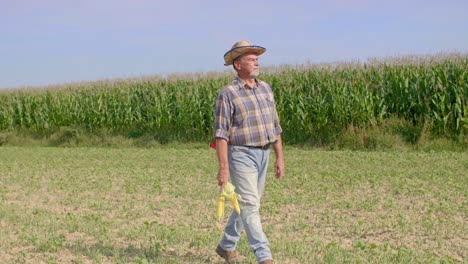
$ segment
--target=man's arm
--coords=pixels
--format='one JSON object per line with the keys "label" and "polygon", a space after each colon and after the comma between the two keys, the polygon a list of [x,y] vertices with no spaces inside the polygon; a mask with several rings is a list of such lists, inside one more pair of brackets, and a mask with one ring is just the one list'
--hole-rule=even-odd
{"label": "man's arm", "polygon": [[280,179],[284,177],[285,169],[284,158],[283,154],[282,143],[281,135],[282,134],[278,135],[278,139],[273,145],[274,150],[276,155],[276,160],[274,168],[275,168],[275,177],[278,179]]}
{"label": "man's arm", "polygon": [[216,150],[218,158],[219,164],[219,168],[217,177],[218,181],[218,185],[222,188],[220,189],[223,190],[230,177],[229,171],[228,152],[228,144],[226,140],[222,138],[216,138]]}

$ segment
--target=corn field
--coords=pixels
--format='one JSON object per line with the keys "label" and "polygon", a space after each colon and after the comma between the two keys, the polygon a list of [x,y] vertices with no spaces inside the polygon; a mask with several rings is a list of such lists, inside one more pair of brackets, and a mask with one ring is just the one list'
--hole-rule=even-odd
{"label": "corn field", "polygon": [[[442,57],[404,58],[377,62],[333,64],[270,68],[259,77],[269,83],[274,91],[278,111],[284,132],[284,142],[303,143],[324,135],[334,135],[350,126],[364,128],[378,125],[390,118],[402,119],[415,125],[424,123],[432,135],[445,136],[467,135],[468,129],[468,55],[454,54]],[[155,138],[185,141],[209,141],[212,136],[213,113],[215,100],[219,90],[235,77],[228,73],[209,76],[176,78],[98,82],[32,90],[9,90],[0,93],[0,131],[34,131],[43,133],[65,127],[81,129],[91,132],[104,130],[131,137],[152,134]]]}

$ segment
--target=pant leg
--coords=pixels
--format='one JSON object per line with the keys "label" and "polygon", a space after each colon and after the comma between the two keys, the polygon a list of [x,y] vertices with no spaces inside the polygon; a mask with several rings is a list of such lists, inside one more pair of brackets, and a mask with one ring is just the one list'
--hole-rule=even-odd
{"label": "pant leg", "polygon": [[260,219],[259,209],[260,207],[260,199],[264,190],[266,173],[269,154],[268,150],[255,149],[238,146],[229,146],[229,161],[231,181],[236,188],[236,193],[241,195],[240,207],[241,211],[240,217],[234,211],[231,216],[226,227],[224,235],[220,245],[227,250],[234,250],[243,227],[245,229],[250,246],[254,252],[259,262],[268,259],[272,259],[269,243],[263,231]]}
{"label": "pant leg", "polygon": [[[233,211],[230,216],[224,231],[223,237],[220,243],[220,245],[223,249],[231,251],[235,250],[236,248],[237,243],[240,237],[241,233],[244,228],[243,227],[242,220],[239,216],[235,211]],[[228,203],[228,201],[225,202]]]}

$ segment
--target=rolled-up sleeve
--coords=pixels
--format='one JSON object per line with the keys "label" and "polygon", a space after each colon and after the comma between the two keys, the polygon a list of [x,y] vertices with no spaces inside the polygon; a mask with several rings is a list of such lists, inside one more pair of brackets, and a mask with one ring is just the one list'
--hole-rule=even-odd
{"label": "rolled-up sleeve", "polygon": [[232,108],[228,99],[225,93],[221,92],[218,97],[216,101],[215,113],[214,128],[214,138],[222,138],[229,142],[229,132],[231,127],[232,113]]}

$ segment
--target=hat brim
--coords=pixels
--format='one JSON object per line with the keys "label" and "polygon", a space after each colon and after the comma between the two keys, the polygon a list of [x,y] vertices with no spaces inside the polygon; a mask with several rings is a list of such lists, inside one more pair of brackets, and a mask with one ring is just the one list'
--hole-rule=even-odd
{"label": "hat brim", "polygon": [[234,60],[240,56],[241,56],[247,53],[254,53],[258,56],[264,53],[267,50],[263,47],[259,46],[245,46],[241,47],[237,47],[225,53],[224,58],[225,62],[224,66],[227,66],[232,65]]}

